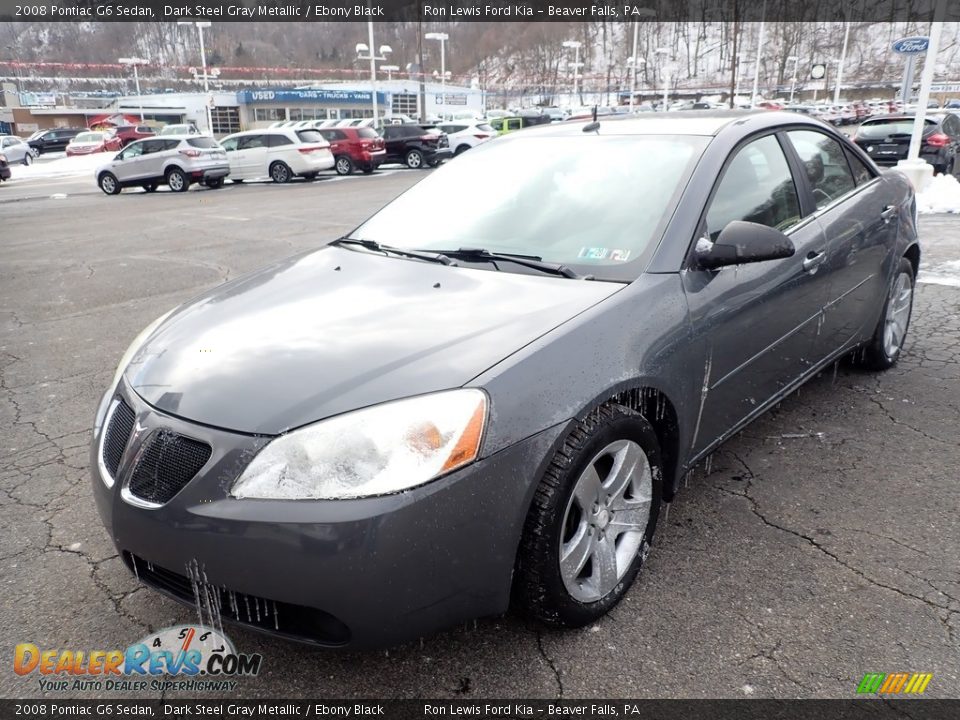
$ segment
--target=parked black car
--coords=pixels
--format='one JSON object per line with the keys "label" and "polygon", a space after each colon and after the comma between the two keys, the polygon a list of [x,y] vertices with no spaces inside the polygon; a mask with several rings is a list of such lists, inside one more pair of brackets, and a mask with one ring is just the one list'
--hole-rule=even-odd
{"label": "parked black car", "polygon": [[411,124],[388,125],[383,128],[382,132],[386,147],[386,156],[385,163],[400,162],[414,169],[428,165],[433,168],[452,155],[447,135],[438,129]]}
{"label": "parked black car", "polygon": [[[858,127],[853,140],[879,165],[890,166],[907,157],[914,120],[914,115],[887,115],[867,120]],[[954,174],[960,170],[957,164],[957,157],[960,152],[960,118],[948,111],[926,114],[920,153],[920,158],[933,165],[935,173]]]}
{"label": "parked black car", "polygon": [[40,154],[44,152],[64,151],[71,140],[80,133],[86,131],[86,128],[62,128],[50,130],[42,131],[37,133],[28,140],[28,144]]}
{"label": "parked black car", "polygon": [[0,153],[0,181],[9,180],[11,176],[11,172],[6,156]]}

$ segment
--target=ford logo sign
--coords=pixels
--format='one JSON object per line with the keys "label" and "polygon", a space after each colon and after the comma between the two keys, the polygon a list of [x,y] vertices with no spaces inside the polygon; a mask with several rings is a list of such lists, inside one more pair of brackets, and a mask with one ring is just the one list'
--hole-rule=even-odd
{"label": "ford logo sign", "polygon": [[896,53],[905,54],[917,54],[926,52],[929,45],[929,38],[920,36],[918,37],[910,37],[899,39],[893,43],[892,48]]}

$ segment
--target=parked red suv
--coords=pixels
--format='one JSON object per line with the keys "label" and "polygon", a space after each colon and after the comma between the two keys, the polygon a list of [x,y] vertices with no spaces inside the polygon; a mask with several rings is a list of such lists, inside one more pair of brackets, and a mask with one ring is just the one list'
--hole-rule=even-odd
{"label": "parked red suv", "polygon": [[123,147],[136,140],[154,136],[156,133],[152,128],[146,125],[130,125],[128,126],[119,126],[115,128],[116,136],[121,140]]}
{"label": "parked red suv", "polygon": [[317,130],[330,145],[330,151],[334,155],[336,172],[340,175],[350,175],[355,168],[359,168],[366,174],[372,173],[386,158],[385,142],[374,129],[366,127],[358,128],[324,128]]}

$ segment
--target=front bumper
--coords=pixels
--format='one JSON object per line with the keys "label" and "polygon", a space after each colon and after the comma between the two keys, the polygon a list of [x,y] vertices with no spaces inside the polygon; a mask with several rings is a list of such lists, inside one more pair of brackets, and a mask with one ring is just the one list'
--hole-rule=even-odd
{"label": "front bumper", "polygon": [[[223,619],[275,635],[326,646],[380,647],[416,638],[478,616],[501,613],[507,610],[516,549],[535,483],[562,427],[551,428],[444,478],[403,493],[383,497],[333,501],[235,500],[227,495],[232,482],[267,440],[196,425],[156,411],[122,383],[120,393],[136,414],[136,426],[111,488],[104,483],[99,456],[102,428],[96,431],[91,450],[93,492],[100,515],[125,563],[145,582],[192,607],[196,605],[188,578],[188,565],[201,570],[216,593],[224,592]],[[142,443],[157,430],[172,431],[210,444],[214,451],[200,473],[166,504],[151,509],[131,503],[126,484]],[[266,607],[279,608],[273,616]]]}

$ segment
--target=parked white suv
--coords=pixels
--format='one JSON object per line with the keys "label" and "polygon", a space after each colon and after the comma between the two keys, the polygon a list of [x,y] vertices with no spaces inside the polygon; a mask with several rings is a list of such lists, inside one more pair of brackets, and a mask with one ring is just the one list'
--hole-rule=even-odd
{"label": "parked white suv", "polygon": [[236,133],[223,139],[220,143],[226,152],[230,167],[230,178],[234,182],[268,177],[277,183],[285,183],[298,176],[311,180],[321,171],[333,168],[335,163],[329,144],[317,130],[312,128],[270,128]]}
{"label": "parked white suv", "polygon": [[167,184],[173,192],[185,192],[193,182],[212,188],[220,188],[231,171],[224,151],[211,136],[160,136],[132,142],[112,159],[97,168],[94,178],[105,194],[117,194],[125,187],[139,186],[148,192],[154,192],[162,182]]}
{"label": "parked white suv", "polygon": [[437,125],[438,129],[446,133],[448,137],[449,146],[453,151],[455,156],[467,150],[491,139],[497,137],[498,133],[486,120],[457,120]]}

